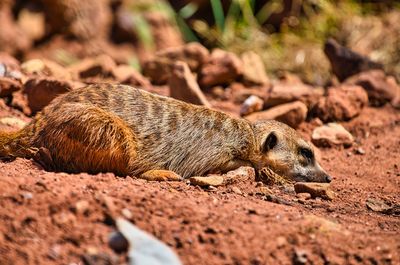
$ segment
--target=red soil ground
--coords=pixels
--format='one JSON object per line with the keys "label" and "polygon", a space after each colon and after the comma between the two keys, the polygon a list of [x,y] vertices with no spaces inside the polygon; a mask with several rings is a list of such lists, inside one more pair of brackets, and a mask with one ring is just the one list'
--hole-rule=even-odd
{"label": "red soil ground", "polygon": [[[114,231],[113,218],[124,214],[139,227],[153,234],[174,249],[179,255],[184,264],[400,264],[400,220],[398,216],[373,212],[366,207],[367,199],[382,199],[391,204],[400,204],[400,112],[390,107],[364,109],[361,115],[344,125],[356,138],[356,144],[347,149],[339,148],[321,149],[322,165],[333,176],[332,189],[337,194],[333,202],[317,199],[305,200],[297,198],[292,187],[270,187],[278,203],[269,201],[267,197],[259,193],[259,184],[251,181],[241,181],[209,190],[193,186],[183,182],[148,182],[132,177],[121,178],[108,173],[99,175],[54,173],[44,171],[32,161],[21,159],[7,163],[0,163],[0,264],[83,264],[126,264],[126,254],[115,254],[107,244],[109,233]],[[299,130],[306,138],[310,137],[313,127],[312,123],[304,123]],[[365,150],[365,155],[355,154],[359,147]]]}

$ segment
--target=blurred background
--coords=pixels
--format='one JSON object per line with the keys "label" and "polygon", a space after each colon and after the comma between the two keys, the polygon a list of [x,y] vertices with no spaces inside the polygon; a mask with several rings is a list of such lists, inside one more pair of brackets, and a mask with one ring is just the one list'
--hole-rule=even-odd
{"label": "blurred background", "polygon": [[208,48],[220,48],[239,54],[251,50],[261,56],[267,72],[271,76],[278,76],[287,71],[298,74],[304,82],[314,85],[326,85],[331,78],[329,62],[323,52],[324,43],[331,36],[341,44],[384,65],[386,71],[400,79],[400,5],[398,1],[306,0],[197,0],[193,1],[179,0],[17,0],[0,0],[0,50],[11,54],[22,60],[40,57],[53,60],[64,66],[68,66],[87,56],[106,54],[110,56],[118,63],[129,64],[140,71],[144,61],[151,57],[155,52],[165,48],[179,46],[186,42],[199,42]]}

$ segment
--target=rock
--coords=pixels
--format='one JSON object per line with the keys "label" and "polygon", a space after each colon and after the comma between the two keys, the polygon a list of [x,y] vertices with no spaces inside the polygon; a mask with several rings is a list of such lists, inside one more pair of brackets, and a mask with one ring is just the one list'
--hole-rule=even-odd
{"label": "rock", "polygon": [[29,75],[38,75],[42,77],[44,76],[53,77],[59,79],[71,79],[72,77],[70,73],[69,73],[67,69],[55,62],[45,59],[33,59],[25,62],[21,64],[21,69],[24,74]]}
{"label": "rock", "polygon": [[400,88],[393,76],[388,76],[381,70],[370,70],[372,71],[363,72],[349,78],[345,80],[345,84],[349,84],[356,85],[363,87],[366,91],[368,95],[370,103],[375,106],[379,106],[384,104],[388,102],[394,101],[400,93]]}
{"label": "rock", "polygon": [[294,188],[296,193],[309,193],[311,196],[311,198],[315,198],[319,197],[323,199],[329,200],[333,200],[335,195],[334,196],[334,192],[329,189],[330,185],[331,184],[323,183],[303,182],[298,182],[294,184]]}
{"label": "rock", "polygon": [[277,82],[273,84],[268,96],[265,100],[264,107],[268,108],[282,104],[291,102],[296,101],[300,101],[307,105],[309,109],[316,105],[319,99],[324,93],[322,89],[314,88],[308,85],[304,84],[299,80],[295,79],[286,78]]}
{"label": "rock", "polygon": [[364,155],[366,153],[364,149],[361,147],[357,147],[359,148],[355,149],[355,153],[360,155]]}
{"label": "rock", "polygon": [[309,255],[307,251],[303,249],[295,248],[293,260],[293,265],[299,265],[306,264],[310,261],[308,259],[308,255]]}
{"label": "rock", "polygon": [[128,256],[130,265],[144,264],[161,265],[180,265],[182,264],[179,258],[170,247],[153,236],[135,226],[129,222],[119,217],[116,221],[117,227],[120,232],[125,237],[129,244]]}
{"label": "rock", "polygon": [[86,78],[98,76],[103,77],[107,77],[112,75],[113,70],[116,66],[115,62],[110,56],[106,55],[101,55],[91,58],[87,58],[69,67],[69,71],[70,71],[75,79]]}
{"label": "rock", "polygon": [[243,81],[245,84],[252,85],[269,85],[270,82],[265,69],[264,64],[260,56],[256,53],[252,51],[247,51],[241,55],[241,59],[243,63]]}
{"label": "rock", "polygon": [[365,71],[373,69],[381,69],[384,67],[380,64],[372,61],[368,58],[357,53],[339,44],[333,39],[328,39],[325,44],[324,51],[329,60],[330,61],[333,73],[337,76],[340,81],[342,81],[351,76],[359,73]]}
{"label": "rock", "polygon": [[185,62],[179,61],[173,65],[173,67],[168,83],[170,91],[170,96],[176,99],[184,101],[190,103],[198,105],[203,105],[208,107],[212,107],[208,101],[198,85],[195,78],[191,72],[188,66]]}
{"label": "rock", "polygon": [[253,167],[245,166],[243,166],[228,172],[223,176],[224,179],[224,183],[229,184],[237,183],[238,182],[254,182],[255,180],[255,171]]}
{"label": "rock", "polygon": [[175,172],[168,170],[151,170],[142,174],[140,178],[145,179],[149,181],[178,181],[182,180],[182,177],[175,173]]}
{"label": "rock", "polygon": [[326,97],[321,98],[315,108],[315,112],[318,117],[325,122],[330,121],[347,121],[360,114],[363,108],[368,105],[368,95],[362,87],[354,85],[342,85],[338,87],[332,87],[328,89],[328,92]]}
{"label": "rock", "polygon": [[385,214],[394,215],[400,216],[400,204],[395,204],[391,202],[387,202],[381,199],[368,198],[366,202],[366,205],[368,209],[373,211]]}
{"label": "rock", "polygon": [[204,64],[201,69],[200,74],[199,81],[200,85],[205,87],[209,87],[217,85],[228,84],[234,81],[240,77],[243,73],[243,68],[242,63],[238,57],[233,53],[224,51],[219,49],[216,49],[212,51],[209,61]]}
{"label": "rock", "polygon": [[12,78],[6,77],[0,77],[0,97],[7,97],[11,95],[12,93],[17,91],[21,89],[22,87],[22,83],[19,81]]}
{"label": "rock", "polygon": [[242,195],[243,194],[241,190],[237,187],[232,187],[232,192],[238,194],[238,195]]}
{"label": "rock", "polygon": [[256,195],[257,194],[265,196],[269,195],[273,195],[273,194],[272,190],[267,187],[263,186],[262,187],[258,187],[260,188],[256,191]]}
{"label": "rock", "polygon": [[189,179],[191,184],[194,185],[196,185],[204,187],[210,186],[214,186],[214,187],[222,185],[224,181],[224,179],[222,176],[218,175],[208,175],[210,176],[202,177],[192,177]]}
{"label": "rock", "polygon": [[79,200],[81,201],[76,202],[74,206],[72,208],[73,211],[77,214],[83,215],[88,213],[89,211],[90,205],[88,201],[84,200]]}
{"label": "rock", "polygon": [[353,137],[342,125],[335,123],[327,123],[329,124],[315,128],[312,134],[312,141],[315,145],[320,146],[328,147],[334,145],[343,145],[346,147],[351,146],[354,141]]}
{"label": "rock", "polygon": [[22,111],[25,115],[29,116],[33,113],[32,112],[29,106],[27,96],[26,94],[21,91],[23,90],[20,90],[12,94],[12,97],[11,106]]}
{"label": "rock", "polygon": [[127,219],[131,219],[133,218],[133,214],[129,209],[125,208],[124,208],[121,210],[121,214]]}
{"label": "rock", "polygon": [[167,83],[171,70],[173,66],[176,61],[182,61],[186,63],[189,67],[191,71],[197,73],[202,65],[207,61],[209,57],[209,53],[207,49],[198,43],[190,43],[183,46],[171,48],[166,49],[156,53],[154,58],[148,60],[144,63],[143,68],[143,72],[145,76],[149,77],[152,83],[160,85]]}
{"label": "rock", "polygon": [[283,104],[269,109],[264,111],[252,113],[244,118],[252,122],[266,120],[276,120],[285,123],[291,127],[296,128],[306,119],[307,113],[307,106],[303,103],[299,101]]}
{"label": "rock", "polygon": [[128,250],[129,244],[129,243],[122,233],[118,232],[113,232],[109,235],[108,240],[108,244],[111,249],[118,253],[126,252]]}
{"label": "rock", "polygon": [[119,83],[125,84],[138,87],[150,87],[150,83],[148,79],[146,78],[132,67],[128,65],[120,65],[112,69],[112,75],[116,80]]}
{"label": "rock", "polygon": [[300,199],[298,200],[302,200],[304,201],[310,199],[311,199],[311,194],[309,193],[303,192],[305,193],[301,192],[303,193],[299,193],[295,196],[298,198]]}
{"label": "rock", "polygon": [[3,125],[16,128],[19,129],[21,129],[26,126],[27,123],[24,121],[16,117],[3,117],[1,118],[0,119],[0,124]]}
{"label": "rock", "polygon": [[24,88],[24,92],[26,93],[29,107],[33,113],[39,111],[49,104],[51,101],[59,95],[67,92],[73,89],[73,83],[68,81],[63,81],[58,79],[50,78],[34,78],[27,81]]}
{"label": "rock", "polygon": [[254,112],[261,111],[263,108],[264,102],[261,98],[254,95],[252,95],[246,99],[242,105],[240,111],[240,115],[243,116],[248,115]]}

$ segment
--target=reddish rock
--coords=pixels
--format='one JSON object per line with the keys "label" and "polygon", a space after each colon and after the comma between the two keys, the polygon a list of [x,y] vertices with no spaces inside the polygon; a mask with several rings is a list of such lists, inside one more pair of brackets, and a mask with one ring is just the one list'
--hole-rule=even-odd
{"label": "reddish rock", "polygon": [[252,85],[269,85],[270,83],[268,76],[267,76],[264,64],[260,56],[256,53],[252,51],[247,51],[249,52],[246,52],[241,55],[241,59],[243,63],[243,81],[245,84]]}
{"label": "reddish rock", "polygon": [[39,111],[44,107],[50,103],[53,99],[59,95],[67,92],[73,89],[73,83],[68,81],[64,81],[56,79],[50,78],[34,78],[36,79],[31,79],[26,82],[24,89],[25,94],[26,92],[29,107],[33,113]]}
{"label": "reddish rock", "polygon": [[120,83],[134,86],[145,87],[149,87],[150,83],[148,79],[146,78],[132,67],[128,65],[120,65],[118,66],[112,70],[112,76]]}
{"label": "reddish rock", "polygon": [[69,70],[73,75],[73,77],[77,79],[82,78],[86,78],[98,76],[102,77],[106,77],[111,76],[113,70],[116,66],[115,62],[110,56],[106,55],[100,55],[93,58],[87,58],[83,60],[78,63],[71,66]]}
{"label": "reddish rock", "polygon": [[342,125],[335,123],[327,123],[329,124],[315,128],[312,134],[312,141],[315,145],[320,146],[327,147],[337,145],[351,146],[354,141],[353,137]]}
{"label": "reddish rock", "polygon": [[205,96],[199,87],[194,76],[191,72],[188,66],[185,62],[179,61],[174,64],[173,69],[170,76],[168,84],[170,89],[170,96],[177,99],[190,103],[198,105],[202,105],[210,107],[210,103],[207,100]]}
{"label": "reddish rock", "polygon": [[149,77],[152,83],[157,84],[163,84],[167,83],[169,76],[171,70],[173,65],[177,61],[182,61],[188,64],[189,67],[192,72],[198,72],[201,65],[207,61],[209,56],[208,50],[199,43],[190,43],[183,46],[165,49],[155,54],[154,58],[146,61],[143,66],[143,72],[145,76]]}
{"label": "reddish rock", "polygon": [[21,89],[22,85],[20,81],[11,78],[5,77],[0,77],[0,97],[6,97],[11,95],[12,93]]}
{"label": "reddish rock", "polygon": [[285,123],[291,127],[296,128],[306,119],[307,113],[307,106],[303,103],[299,101],[283,104],[269,109],[264,111],[258,112],[253,113],[245,117],[248,121],[254,122],[264,120],[276,120]]}
{"label": "reddish rock", "polygon": [[364,88],[368,94],[369,100],[371,104],[377,106],[382,105],[387,102],[390,102],[395,99],[400,88],[393,76],[388,76],[381,70],[370,70],[372,71],[363,72],[351,77],[344,82],[347,84],[351,84],[358,85]]}
{"label": "reddish rock", "polygon": [[24,74],[29,75],[49,76],[50,77],[65,79],[72,79],[71,75],[67,70],[67,69],[57,63],[54,62],[46,59],[33,59],[25,62],[21,64],[21,69]]}
{"label": "reddish rock", "polygon": [[200,73],[200,77],[199,82],[201,86],[208,87],[223,84],[228,84],[234,81],[240,77],[243,73],[243,66],[241,60],[233,53],[224,51],[219,49],[215,49],[211,54],[209,61],[202,66]]}
{"label": "reddish rock", "polygon": [[355,116],[359,115],[364,106],[368,106],[368,95],[362,87],[353,85],[342,85],[338,87],[332,87],[328,89],[327,96],[320,99],[317,105],[315,110],[318,117],[325,122],[330,121],[344,121],[349,120]]}
{"label": "reddish rock", "polygon": [[252,95],[245,100],[241,107],[240,111],[240,115],[243,116],[248,115],[254,112],[261,111],[263,108],[264,102],[261,98],[254,95]]}
{"label": "reddish rock", "polygon": [[316,105],[319,99],[323,94],[323,90],[321,89],[314,88],[301,82],[298,78],[286,78],[275,83],[272,87],[269,94],[267,99],[265,101],[265,107],[271,107],[290,102],[296,101],[300,101],[307,105],[307,107],[311,109],[315,105]]}
{"label": "reddish rock", "polygon": [[299,182],[294,184],[295,191],[297,194],[306,193],[310,194],[311,198],[315,198],[319,197],[328,200],[333,200],[335,196],[333,191],[329,189],[330,185],[331,184],[323,183],[302,182]]}
{"label": "reddish rock", "polygon": [[29,106],[27,96],[22,90],[20,90],[12,94],[12,97],[11,106],[22,111],[25,115],[29,116],[33,113],[32,112]]}

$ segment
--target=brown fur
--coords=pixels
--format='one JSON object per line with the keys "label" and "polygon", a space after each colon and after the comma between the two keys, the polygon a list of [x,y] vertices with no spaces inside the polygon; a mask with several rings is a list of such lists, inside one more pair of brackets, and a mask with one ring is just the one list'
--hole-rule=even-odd
{"label": "brown fur", "polygon": [[[184,177],[234,169],[242,165],[252,165],[258,169],[269,166],[281,174],[292,177],[290,172],[298,163],[297,147],[301,144],[309,147],[292,128],[274,121],[263,122],[254,125],[243,119],[235,119],[226,114],[200,106],[191,105],[171,98],[159,96],[129,86],[100,84],[75,90],[56,98],[25,128],[15,134],[0,134],[0,157],[32,157],[34,150],[41,148],[48,149],[53,163],[52,168],[58,171],[95,173],[100,172],[113,172],[119,175],[139,175],[150,170],[164,169],[173,171]],[[264,142],[272,131],[278,137],[279,145],[266,153],[263,149]]]}

